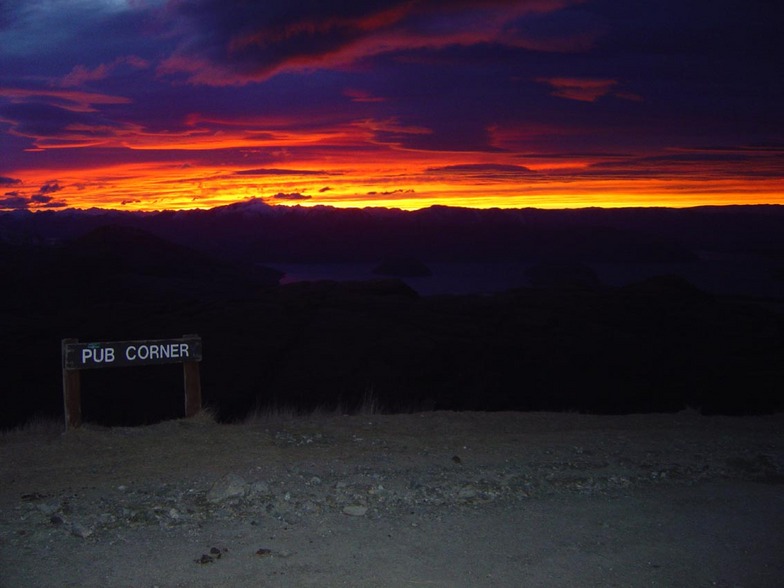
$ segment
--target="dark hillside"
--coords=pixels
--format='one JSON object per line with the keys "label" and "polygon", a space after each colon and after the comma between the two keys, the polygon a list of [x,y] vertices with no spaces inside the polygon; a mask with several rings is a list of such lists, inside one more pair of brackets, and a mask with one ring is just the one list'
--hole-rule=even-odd
{"label": "dark hillside", "polygon": [[[784,244],[784,216],[778,208],[598,211],[475,211],[437,207],[416,213],[314,209],[276,209],[255,204],[203,212],[136,215],[98,212],[0,215],[0,267],[4,279],[0,294],[0,355],[4,371],[0,386],[0,427],[14,426],[37,413],[62,413],[60,340],[69,336],[88,341],[168,338],[198,332],[204,343],[203,379],[205,399],[225,419],[240,418],[255,407],[357,407],[370,395],[386,410],[571,410],[595,412],[675,411],[688,405],[710,412],[740,414],[784,410],[784,316],[779,312],[784,296],[757,299],[752,294],[730,298],[700,289],[681,276],[661,276],[611,288],[597,278],[592,260],[620,260],[633,266],[672,260],[688,265],[695,251],[711,245],[731,254],[762,249],[768,257]],[[279,284],[280,274],[256,266],[261,251],[307,259],[368,257],[378,264],[390,252],[409,252],[427,265],[427,255],[491,261],[508,256],[533,258],[529,286],[490,295],[421,296],[400,280]],[[150,368],[95,370],[83,375],[84,418],[97,422],[133,424],[180,416],[182,408],[182,372],[178,365]]]}
{"label": "dark hillside", "polygon": [[[612,413],[671,411],[694,405],[706,412],[741,414],[782,410],[784,318],[761,307],[714,299],[676,280],[665,279],[621,289],[579,290],[522,289],[490,297],[458,296],[422,298],[398,281],[350,283],[327,282],[258,288],[253,296],[191,296],[184,302],[179,293],[133,291],[114,301],[93,299],[91,305],[62,304],[49,310],[35,305],[3,318],[5,336],[0,350],[7,361],[2,393],[4,426],[13,425],[37,412],[56,413],[61,410],[59,342],[66,335],[85,341],[168,337],[197,332],[204,340],[202,375],[206,401],[225,419],[241,418],[255,407],[292,407],[304,410],[320,407],[357,408],[369,394],[387,411],[404,411],[434,408],[452,410],[564,410]],[[83,375],[84,418],[97,422],[134,424],[178,416],[182,410],[182,373],[178,366],[96,370]]]}

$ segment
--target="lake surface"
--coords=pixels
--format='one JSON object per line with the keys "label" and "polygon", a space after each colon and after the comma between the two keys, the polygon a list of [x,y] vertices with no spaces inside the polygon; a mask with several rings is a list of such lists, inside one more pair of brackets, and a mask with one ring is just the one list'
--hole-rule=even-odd
{"label": "lake surface", "polygon": [[[656,276],[679,275],[706,292],[723,295],[784,298],[784,261],[757,256],[701,253],[699,261],[674,263],[586,263],[595,273],[601,283],[607,286],[622,286]],[[463,294],[491,294],[515,288],[532,286],[525,272],[535,264],[528,262],[490,262],[454,263],[424,262],[432,270],[433,276],[400,279],[421,295]],[[271,263],[264,264],[286,273],[281,284],[320,280],[353,281],[380,279],[388,277],[372,273],[378,263]]]}

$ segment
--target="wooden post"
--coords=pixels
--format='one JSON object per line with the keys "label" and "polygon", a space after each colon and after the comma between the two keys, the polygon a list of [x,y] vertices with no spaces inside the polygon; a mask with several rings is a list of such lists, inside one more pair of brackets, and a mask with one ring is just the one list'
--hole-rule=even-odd
{"label": "wooden post", "polygon": [[78,342],[78,339],[62,339],[63,369],[62,367],[63,381],[64,409],[66,431],[71,428],[78,428],[82,425],[81,404],[80,377],[80,370],[76,369],[66,369],[65,364],[65,354],[66,344]]}
{"label": "wooden post", "polygon": [[[183,363],[184,378],[185,398],[185,417],[192,417],[199,413],[202,407],[202,399],[199,364],[197,361],[187,361]],[[198,335],[191,335],[183,335],[183,339],[198,338]]]}

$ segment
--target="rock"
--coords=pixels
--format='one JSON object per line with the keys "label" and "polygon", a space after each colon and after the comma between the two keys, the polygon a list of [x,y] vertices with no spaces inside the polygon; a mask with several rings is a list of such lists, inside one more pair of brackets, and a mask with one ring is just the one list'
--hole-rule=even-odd
{"label": "rock", "polygon": [[461,488],[458,493],[458,499],[464,500],[468,500],[476,497],[478,493],[475,487],[468,485]]}
{"label": "rock", "polygon": [[210,556],[214,558],[215,559],[220,559],[224,553],[228,551],[228,549],[226,548],[211,547],[210,552]]}
{"label": "rock", "polygon": [[216,482],[210,489],[207,494],[207,501],[214,503],[218,503],[233,498],[240,498],[246,495],[248,488],[246,481],[241,477],[235,474],[228,474]]}
{"label": "rock", "polygon": [[250,494],[254,496],[270,496],[273,494],[268,483],[264,481],[257,481],[250,485]]}
{"label": "rock", "polygon": [[320,508],[318,504],[311,500],[307,500],[302,503],[300,508],[301,512],[306,513],[316,513],[320,512]]}
{"label": "rock", "polygon": [[54,515],[56,513],[61,509],[62,505],[60,501],[52,501],[50,502],[44,502],[37,505],[38,510],[45,515],[48,516]]}
{"label": "rock", "polygon": [[74,522],[71,526],[71,534],[77,537],[83,538],[87,538],[91,536],[95,531],[91,528],[78,522]]}
{"label": "rock", "polygon": [[368,508],[366,506],[358,505],[348,505],[343,508],[342,513],[351,516],[359,517],[364,516],[367,512]]}

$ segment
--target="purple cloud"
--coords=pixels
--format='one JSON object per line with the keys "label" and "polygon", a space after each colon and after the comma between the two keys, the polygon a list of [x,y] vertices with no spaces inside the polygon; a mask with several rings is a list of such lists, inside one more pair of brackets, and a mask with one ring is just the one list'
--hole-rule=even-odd
{"label": "purple cloud", "polygon": [[41,194],[48,194],[52,193],[57,192],[63,189],[57,181],[50,181],[41,186],[38,193]]}
{"label": "purple cloud", "polygon": [[52,197],[36,194],[28,198],[14,193],[8,193],[4,198],[0,198],[0,210],[17,210],[43,208],[63,208],[68,205],[63,201],[55,201]]}
{"label": "purple cloud", "polygon": [[534,174],[535,172],[524,166],[499,164],[459,164],[439,167],[432,167],[427,169],[428,172],[437,172],[467,174],[487,176],[507,175]]}
{"label": "purple cloud", "polygon": [[260,168],[256,169],[242,170],[234,172],[234,175],[243,176],[294,175],[299,175],[303,176],[312,175],[328,175],[329,172],[324,171],[310,170],[287,169],[269,168]]}
{"label": "purple cloud", "polygon": [[387,196],[397,194],[412,194],[416,191],[412,189],[394,189],[396,190],[377,192],[379,191],[373,191],[367,192],[367,195],[372,196],[380,195]]}
{"label": "purple cloud", "polygon": [[29,208],[30,202],[26,197],[20,196],[11,195],[0,199],[0,209],[12,210],[15,209],[24,209]]}
{"label": "purple cloud", "polygon": [[150,62],[135,55],[119,57],[108,63],[102,63],[92,68],[89,68],[83,65],[77,65],[65,76],[60,81],[60,86],[65,87],[76,87],[81,86],[89,82],[93,82],[107,78],[115,70],[124,66],[135,69],[145,69],[150,66]]}
{"label": "purple cloud", "polygon": [[284,193],[280,192],[276,194],[271,198],[278,200],[287,200],[291,201],[302,200],[306,200],[311,199],[311,196],[302,194],[297,192],[293,193]]}
{"label": "purple cloud", "polygon": [[[401,185],[412,177],[468,183],[548,181],[553,178],[587,176],[590,180],[672,175],[673,187],[699,167],[705,178],[781,178],[782,85],[774,74],[784,67],[784,47],[775,3],[722,0],[615,2],[596,0],[369,0],[364,2],[205,0],[149,0],[54,3],[48,0],[11,0],[0,7],[0,187],[26,189],[4,196],[12,206],[52,206],[64,198],[110,205],[139,200],[165,204],[169,196],[134,192],[141,186],[195,186],[183,198],[201,198],[206,205],[259,187],[266,177],[301,176],[297,185],[265,187],[270,194],[279,189],[295,194],[328,192],[327,176],[341,173],[340,198],[349,192],[365,194],[367,169],[376,169],[383,186]],[[746,156],[707,157],[713,144]],[[55,172],[68,181],[68,190],[47,181]],[[400,177],[399,162],[411,162],[410,176]],[[57,201],[32,200],[56,194]],[[691,162],[682,154],[695,151]]]}
{"label": "purple cloud", "polygon": [[497,43],[513,46],[537,46],[536,40],[527,37],[517,23],[521,17],[558,10],[578,0],[539,0],[535,3],[516,0],[463,0],[459,2],[446,2],[442,0],[380,0],[361,2],[328,3],[314,0],[296,3],[280,0],[269,0],[263,4],[236,0],[202,0],[178,5],[180,15],[190,27],[186,38],[175,53],[161,64],[158,72],[164,75],[185,74],[190,82],[211,85],[243,84],[253,80],[262,80],[282,71],[296,71],[340,67],[380,54],[426,48]]}
{"label": "purple cloud", "polygon": [[612,79],[552,77],[554,78],[537,78],[536,81],[549,85],[552,89],[552,95],[559,97],[578,101],[593,102],[602,97],[608,95],[631,100],[642,100],[642,98],[629,92],[617,91],[613,89],[618,85],[618,81]]}

